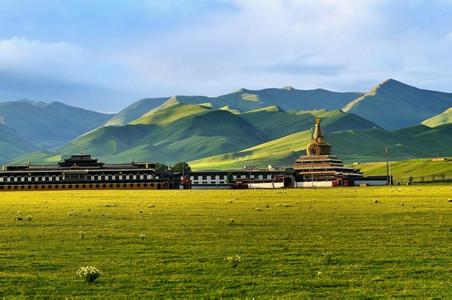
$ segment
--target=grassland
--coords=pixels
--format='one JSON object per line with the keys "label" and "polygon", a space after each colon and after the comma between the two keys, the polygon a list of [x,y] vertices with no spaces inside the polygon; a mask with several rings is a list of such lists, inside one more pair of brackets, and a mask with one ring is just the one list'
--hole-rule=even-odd
{"label": "grassland", "polygon": [[[438,180],[443,178],[452,179],[452,158],[447,158],[443,161],[433,161],[431,159],[417,159],[391,162],[391,173],[396,181],[408,182],[411,175],[414,182],[419,181],[427,181]],[[376,162],[374,163],[364,163],[357,166],[366,175],[386,175],[386,162]]]}
{"label": "grassland", "polygon": [[[394,188],[347,188],[310,190],[234,191],[111,191],[7,192],[1,194],[0,209],[0,297],[116,297],[125,295],[139,297],[260,297],[265,296],[310,297],[388,297],[397,296],[446,298],[451,295],[450,264],[452,209],[452,185],[434,187],[418,186]],[[101,278],[92,285],[76,277],[77,268],[92,264],[103,272]],[[224,257],[239,255],[242,262],[233,268]],[[17,215],[23,216],[23,220],[17,221]]]}

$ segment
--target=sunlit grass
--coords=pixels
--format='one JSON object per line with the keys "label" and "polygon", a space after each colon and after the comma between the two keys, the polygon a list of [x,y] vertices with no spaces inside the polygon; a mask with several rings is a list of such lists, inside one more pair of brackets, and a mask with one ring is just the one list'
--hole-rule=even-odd
{"label": "sunlit grass", "polygon": [[[452,186],[411,187],[351,188],[309,190],[233,191],[110,191],[8,192],[0,193],[0,296],[87,296],[188,297],[319,296],[376,296],[445,297],[450,294],[450,239]],[[96,266],[103,274],[94,283],[88,284],[75,273],[83,266]],[[18,221],[18,211],[23,218]]]}

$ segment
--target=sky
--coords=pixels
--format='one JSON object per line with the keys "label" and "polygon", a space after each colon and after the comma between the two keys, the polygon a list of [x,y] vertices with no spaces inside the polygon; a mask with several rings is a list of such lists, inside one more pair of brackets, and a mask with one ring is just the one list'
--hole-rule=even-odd
{"label": "sky", "polygon": [[39,101],[59,101],[73,105],[105,112],[115,112],[141,98],[180,95],[201,95],[214,96],[231,92],[241,88],[255,89],[290,86],[300,89],[324,88],[337,91],[366,91],[383,80],[392,78],[423,88],[452,92],[452,0],[185,0],[0,0],[0,101],[24,99]]}

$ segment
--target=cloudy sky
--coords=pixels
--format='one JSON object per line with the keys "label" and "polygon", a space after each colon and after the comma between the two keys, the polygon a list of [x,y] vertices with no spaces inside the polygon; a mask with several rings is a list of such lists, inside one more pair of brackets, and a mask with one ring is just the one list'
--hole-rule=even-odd
{"label": "cloudy sky", "polygon": [[140,98],[188,94],[217,95],[227,93],[243,87],[255,89],[290,85],[300,89],[323,88],[342,91],[365,91],[386,78],[394,78],[416,86],[452,92],[452,0],[186,0],[0,0],[0,101],[24,99],[62,102],[103,111],[115,111]]}

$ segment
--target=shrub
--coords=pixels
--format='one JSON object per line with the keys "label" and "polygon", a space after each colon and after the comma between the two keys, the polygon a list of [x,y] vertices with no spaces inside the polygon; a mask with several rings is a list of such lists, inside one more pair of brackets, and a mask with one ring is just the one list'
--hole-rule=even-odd
{"label": "shrub", "polygon": [[21,210],[20,212],[19,210],[16,214],[15,220],[18,221],[22,221],[23,219]]}
{"label": "shrub", "polygon": [[101,275],[102,274],[100,270],[95,267],[91,266],[84,266],[86,267],[82,267],[77,271],[77,275],[81,278],[82,278],[88,283],[92,283],[96,281]]}
{"label": "shrub", "polygon": [[233,256],[229,256],[225,258],[225,261],[231,265],[231,267],[236,267],[240,264],[241,260],[241,257],[239,255],[235,255]]}

